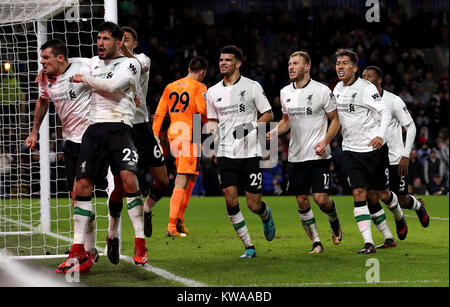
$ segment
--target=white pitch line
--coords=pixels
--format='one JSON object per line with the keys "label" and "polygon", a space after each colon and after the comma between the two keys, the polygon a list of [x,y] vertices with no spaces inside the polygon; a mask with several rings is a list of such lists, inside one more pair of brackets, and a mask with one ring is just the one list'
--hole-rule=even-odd
{"label": "white pitch line", "polygon": [[322,286],[328,286],[349,285],[360,285],[375,286],[378,284],[399,284],[403,283],[412,284],[425,284],[430,283],[428,284],[443,283],[449,283],[449,280],[416,280],[410,281],[407,280],[403,281],[390,281],[370,282],[325,282],[319,283],[321,282],[313,283],[296,283],[274,284],[256,284],[244,285],[241,287],[299,287]]}
{"label": "white pitch line", "polygon": [[[207,285],[199,282],[178,276],[168,271],[147,264],[141,268],[147,270],[167,279],[182,283],[186,286],[191,287],[207,287]],[[130,257],[125,255],[121,255],[121,259],[122,259],[130,263],[134,264],[134,260]]]}
{"label": "white pitch line", "polygon": [[[449,218],[445,218],[437,217],[430,216],[430,219],[437,220],[445,221],[449,221]],[[416,217],[418,216],[408,215],[404,215],[405,217],[409,217],[414,218],[412,217]]]}
{"label": "white pitch line", "polygon": [[[178,276],[170,272],[147,264],[142,268],[146,270],[154,273],[166,279],[175,281],[183,284],[189,287],[208,287],[205,284],[192,280]],[[56,234],[50,232],[45,234],[68,242],[72,242],[71,238]],[[22,222],[11,220],[2,216],[1,218],[10,221],[8,222],[13,222],[29,229],[33,229],[33,227]],[[125,255],[121,255],[121,258],[130,263],[134,264],[134,260],[130,257]],[[96,246],[97,250],[102,250],[102,247]],[[21,257],[9,256],[12,258],[19,258]],[[21,258],[25,258],[28,256],[24,256]]]}

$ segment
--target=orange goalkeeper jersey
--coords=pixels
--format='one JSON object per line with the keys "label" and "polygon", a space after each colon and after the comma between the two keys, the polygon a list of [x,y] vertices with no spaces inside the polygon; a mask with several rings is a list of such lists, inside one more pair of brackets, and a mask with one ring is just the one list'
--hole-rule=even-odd
{"label": "orange goalkeeper jersey", "polygon": [[193,119],[193,114],[200,114],[202,121],[206,121],[206,93],[207,89],[204,84],[191,78],[186,77],[175,81],[167,85],[161,97],[156,110],[152,127],[155,137],[159,137],[160,129],[167,111],[170,117],[170,125],[167,133],[169,140],[176,138],[182,140],[192,141]]}

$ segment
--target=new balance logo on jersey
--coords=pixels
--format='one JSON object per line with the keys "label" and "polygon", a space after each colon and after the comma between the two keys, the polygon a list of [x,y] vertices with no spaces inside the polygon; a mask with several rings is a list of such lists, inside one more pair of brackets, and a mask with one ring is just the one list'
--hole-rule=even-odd
{"label": "new balance logo on jersey", "polygon": [[244,104],[240,104],[239,107],[239,112],[245,112],[245,105]]}
{"label": "new balance logo on jersey", "polygon": [[86,165],[87,162],[85,161],[84,160],[81,164],[80,168],[80,172],[83,173],[85,173],[86,169],[85,171]]}
{"label": "new balance logo on jersey", "polygon": [[106,79],[108,79],[112,78],[113,74],[112,72],[109,72],[106,77]]}
{"label": "new balance logo on jersey", "polygon": [[69,93],[70,99],[75,99],[76,97],[76,93],[72,90],[70,90]]}
{"label": "new balance logo on jersey", "polygon": [[372,95],[372,98],[375,100],[379,99],[380,97],[378,93],[376,93]]}
{"label": "new balance logo on jersey", "polygon": [[222,99],[220,96],[217,100],[217,102],[220,102]]}

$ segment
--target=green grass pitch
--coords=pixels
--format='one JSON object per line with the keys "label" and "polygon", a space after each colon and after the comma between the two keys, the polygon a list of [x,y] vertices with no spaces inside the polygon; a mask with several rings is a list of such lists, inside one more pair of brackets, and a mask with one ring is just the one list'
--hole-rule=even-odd
{"label": "green grass pitch", "polygon": [[[238,259],[244,249],[228,218],[223,197],[192,197],[186,212],[186,225],[190,232],[188,238],[165,238],[169,211],[169,198],[164,198],[153,208],[153,236],[146,240],[150,267],[162,269],[177,276],[209,286],[295,287],[300,286],[389,286],[421,286],[449,286],[449,196],[423,196],[431,219],[429,228],[422,228],[414,211],[404,210],[409,228],[408,237],[403,241],[396,239],[398,247],[383,250],[371,255],[358,255],[356,251],[363,247],[363,241],[353,216],[353,201],[351,196],[332,197],[336,204],[344,235],[342,243],[336,247],[332,242],[329,223],[327,218],[311,200],[311,205],[316,219],[319,235],[325,249],[324,254],[310,255],[311,243],[304,231],[300,221],[294,196],[263,197],[272,210],[276,228],[276,238],[270,242],[265,241],[261,220],[247,208],[244,196],[240,198],[240,205],[253,242],[256,247],[257,257],[249,260]],[[184,286],[180,282],[162,277],[123,260],[116,266],[110,263],[106,256],[102,256],[89,273],[81,275],[81,282],[88,286]],[[123,214],[123,254],[132,257],[134,248],[134,233],[125,208]],[[379,265],[379,283],[366,283],[366,276],[374,267],[374,261]],[[64,259],[32,260],[53,269]],[[382,244],[383,238],[372,222],[372,231],[375,244]],[[393,217],[389,210],[383,205],[391,230],[396,237]]]}

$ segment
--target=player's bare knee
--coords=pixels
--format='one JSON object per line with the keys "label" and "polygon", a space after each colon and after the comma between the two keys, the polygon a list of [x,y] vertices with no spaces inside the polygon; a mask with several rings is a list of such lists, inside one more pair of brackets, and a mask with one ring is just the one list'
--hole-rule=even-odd
{"label": "player's bare knee", "polygon": [[314,202],[321,208],[327,208],[332,206],[331,200],[329,199],[328,195],[324,194],[322,195],[313,195]]}
{"label": "player's bare knee", "polygon": [[377,192],[378,199],[381,199],[384,203],[385,201],[385,203],[389,201],[391,193],[388,189],[381,191],[377,191]]}
{"label": "player's bare knee", "polygon": [[297,195],[296,198],[298,206],[299,209],[304,210],[310,207],[309,196],[307,195]]}

